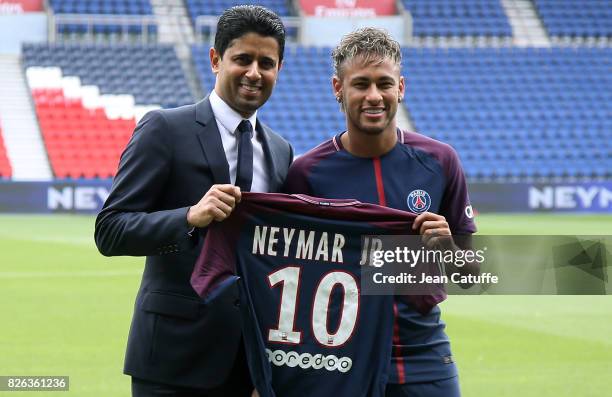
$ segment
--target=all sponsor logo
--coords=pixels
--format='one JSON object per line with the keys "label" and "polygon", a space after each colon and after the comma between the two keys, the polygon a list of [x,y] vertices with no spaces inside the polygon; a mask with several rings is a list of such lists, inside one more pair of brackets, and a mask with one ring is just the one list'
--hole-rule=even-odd
{"label": "all sponsor logo", "polygon": [[419,189],[411,191],[407,198],[407,204],[409,209],[414,213],[419,214],[425,212],[430,208],[431,204],[431,198],[429,194],[424,190]]}

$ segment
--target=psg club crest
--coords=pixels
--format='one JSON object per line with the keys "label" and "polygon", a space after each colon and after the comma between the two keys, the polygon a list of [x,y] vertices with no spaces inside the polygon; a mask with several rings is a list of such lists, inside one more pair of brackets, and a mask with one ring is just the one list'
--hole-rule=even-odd
{"label": "psg club crest", "polygon": [[425,212],[430,208],[431,202],[431,197],[426,191],[422,190],[414,190],[407,196],[407,204],[409,209],[414,213],[419,214]]}

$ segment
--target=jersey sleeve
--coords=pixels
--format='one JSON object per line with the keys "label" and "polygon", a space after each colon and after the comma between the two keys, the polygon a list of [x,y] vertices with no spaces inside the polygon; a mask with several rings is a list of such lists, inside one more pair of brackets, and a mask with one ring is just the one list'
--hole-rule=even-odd
{"label": "jersey sleeve", "polygon": [[471,234],[476,232],[476,226],[474,222],[474,213],[469,198],[467,184],[465,176],[458,156],[455,150],[449,146],[448,154],[449,158],[445,168],[446,168],[447,183],[440,207],[440,214],[444,216],[449,224],[452,233],[459,235]]}

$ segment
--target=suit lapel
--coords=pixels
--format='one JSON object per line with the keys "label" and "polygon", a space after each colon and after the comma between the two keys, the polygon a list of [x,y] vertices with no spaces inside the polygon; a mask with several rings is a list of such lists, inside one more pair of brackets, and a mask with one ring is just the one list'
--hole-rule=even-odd
{"label": "suit lapel", "polygon": [[220,134],[209,100],[208,96],[196,104],[196,121],[203,127],[198,129],[198,138],[209,167],[213,175],[214,182],[218,184],[230,184],[229,166],[225,154]]}

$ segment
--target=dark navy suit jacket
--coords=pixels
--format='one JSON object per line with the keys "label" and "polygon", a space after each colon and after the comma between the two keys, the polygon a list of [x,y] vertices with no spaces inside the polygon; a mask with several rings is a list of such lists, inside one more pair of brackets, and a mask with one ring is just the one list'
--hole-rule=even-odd
{"label": "dark navy suit jacket", "polygon": [[[143,117],[121,157],[120,164],[109,196],[96,220],[95,239],[99,251],[106,256],[128,255],[147,257],[141,284],[136,299],[126,352],[125,373],[139,378],[173,385],[202,388],[212,388],[224,382],[231,369],[240,343],[241,329],[237,288],[230,289],[212,305],[204,305],[190,285],[191,274],[201,248],[206,229],[191,232],[186,220],[188,208],[198,202],[213,184],[230,183],[229,168],[216,122],[209,100],[205,99],[196,104],[172,109],[152,111]],[[293,157],[293,150],[287,142],[258,121],[256,131],[262,140],[270,181],[270,191],[279,191]]]}

